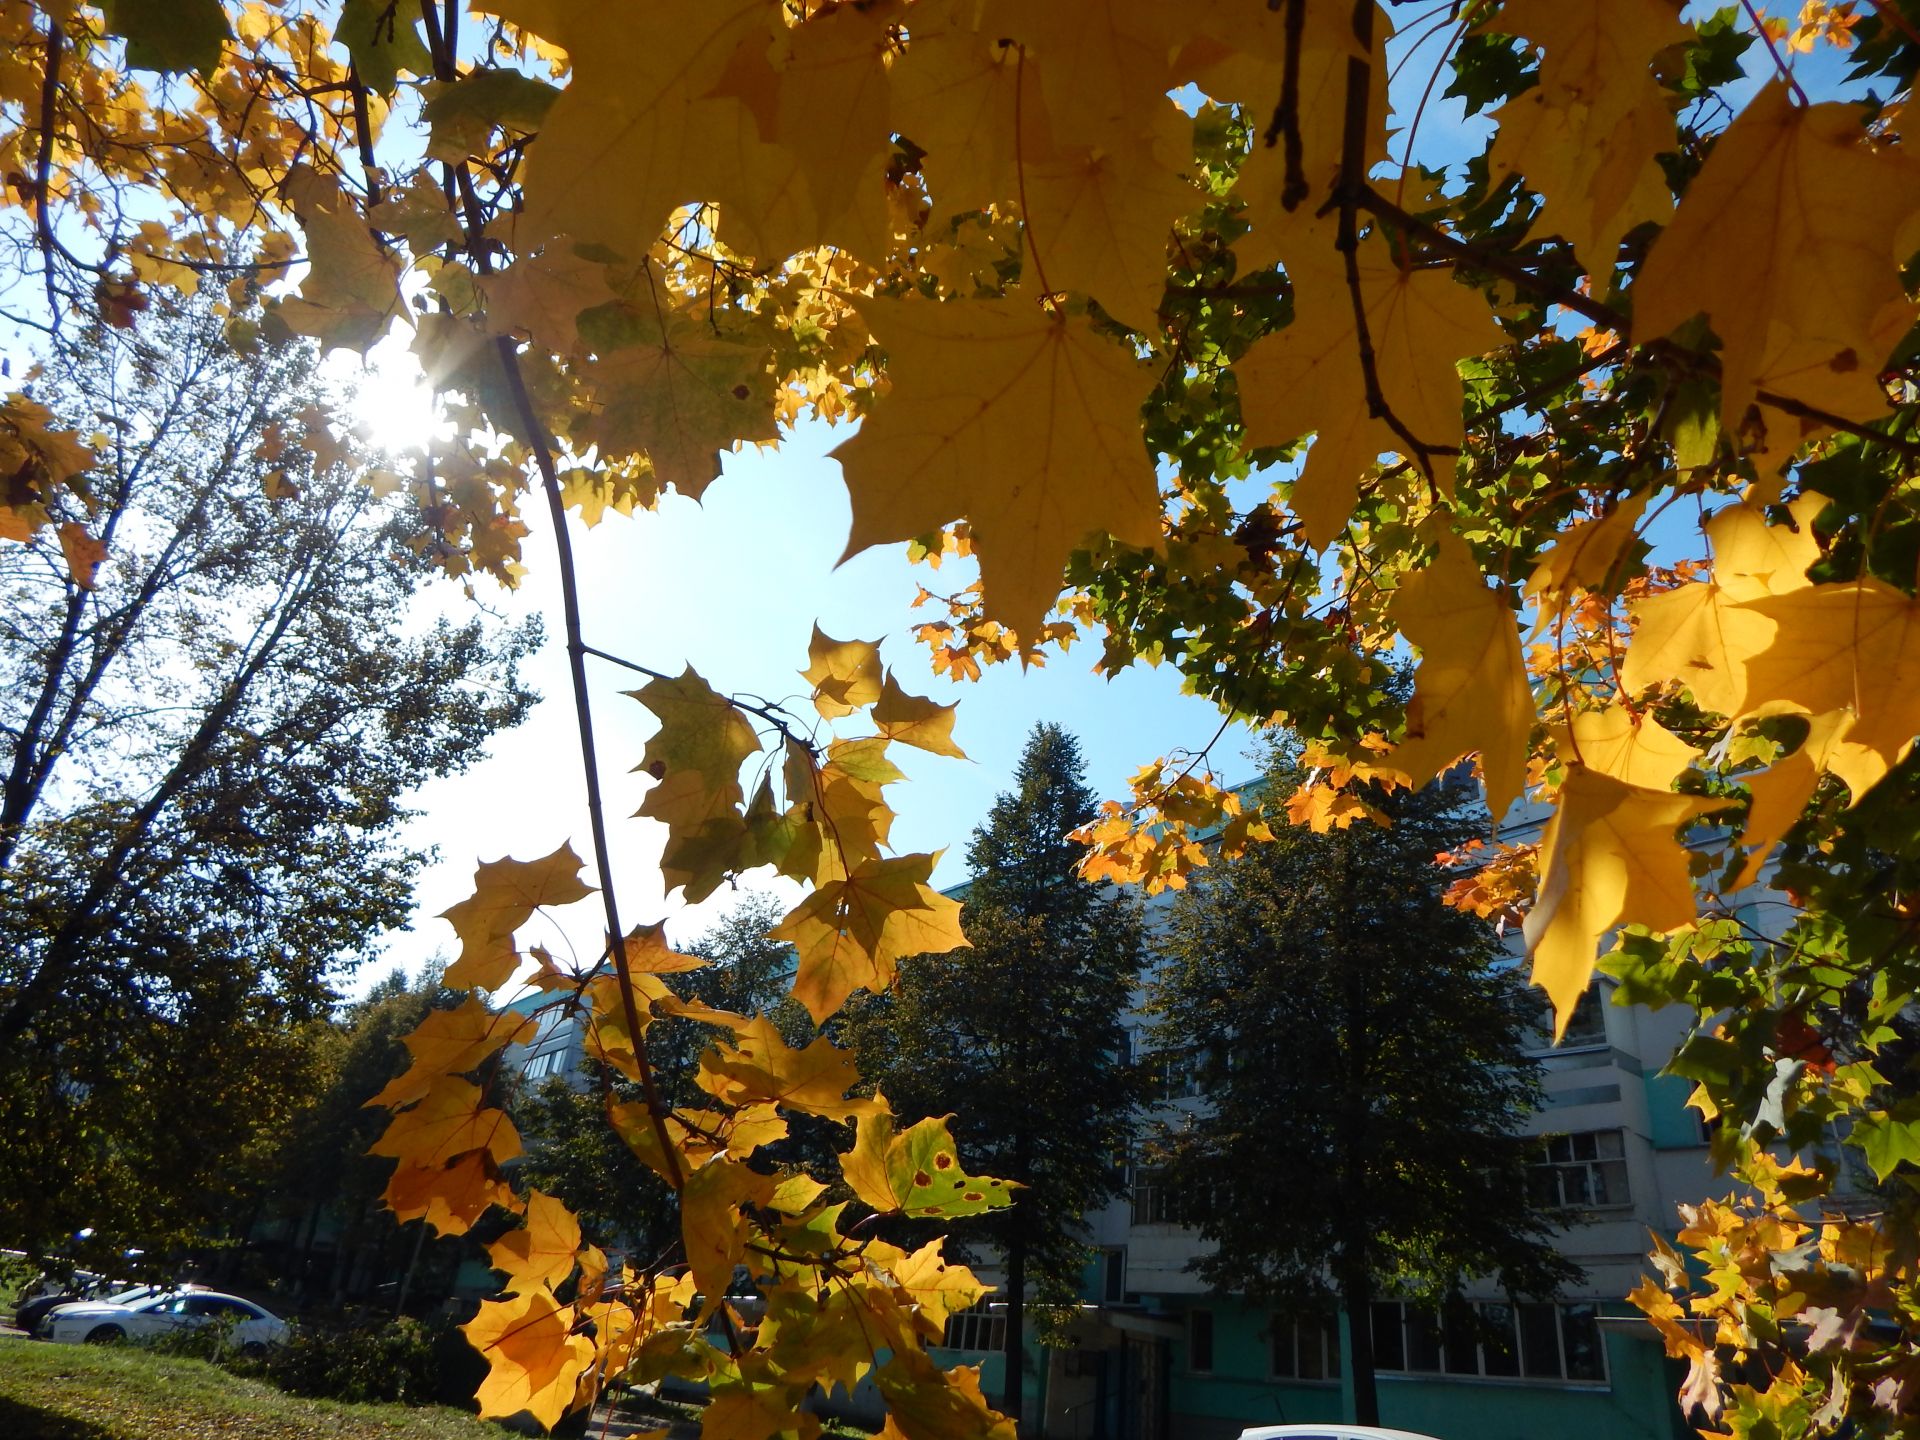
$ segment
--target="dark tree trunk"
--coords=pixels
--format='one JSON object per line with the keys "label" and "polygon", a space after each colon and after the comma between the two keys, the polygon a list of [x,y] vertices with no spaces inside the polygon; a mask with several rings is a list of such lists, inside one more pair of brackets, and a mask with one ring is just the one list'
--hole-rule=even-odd
{"label": "dark tree trunk", "polygon": [[1001,1409],[1018,1423],[1023,1407],[1025,1243],[1016,1224],[1014,1237],[1009,1241],[1007,1279],[1008,1288],[1003,1359],[1005,1376]]}
{"label": "dark tree trunk", "polygon": [[1340,1284],[1342,1309],[1345,1317],[1354,1402],[1353,1424],[1366,1426],[1380,1425],[1378,1397],[1370,1319],[1371,1294],[1369,1281],[1364,1266],[1344,1266]]}
{"label": "dark tree trunk", "polygon": [[[1003,1356],[1004,1381],[1001,1408],[1019,1427],[1024,1400],[1024,1298],[1027,1244],[1023,1208],[1017,1199],[1008,1217],[1007,1237],[1007,1294]],[[1015,1137],[1013,1174],[1027,1178],[1030,1150],[1029,1137],[1023,1132]]]}
{"label": "dark tree trunk", "polygon": [[1352,857],[1350,845],[1342,842],[1338,850],[1337,897],[1332,942],[1345,978],[1342,1035],[1346,1074],[1341,1118],[1338,1187],[1342,1197],[1342,1221],[1337,1238],[1336,1278],[1348,1333],[1354,1405],[1353,1423],[1372,1427],[1380,1423],[1371,1331],[1371,1285],[1368,1223],[1365,1205],[1368,1193],[1368,1121],[1369,1055],[1367,975],[1357,956],[1348,953],[1349,940],[1344,923],[1352,902]]}

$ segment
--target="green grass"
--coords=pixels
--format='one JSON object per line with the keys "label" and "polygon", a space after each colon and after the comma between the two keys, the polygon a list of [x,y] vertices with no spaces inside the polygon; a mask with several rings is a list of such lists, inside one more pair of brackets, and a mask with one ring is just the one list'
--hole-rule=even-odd
{"label": "green grass", "polygon": [[503,1430],[444,1407],[409,1408],[395,1405],[350,1405],[292,1397],[260,1382],[241,1379],[203,1361],[154,1355],[137,1350],[0,1340],[0,1435],[9,1440],[269,1440],[503,1440]]}

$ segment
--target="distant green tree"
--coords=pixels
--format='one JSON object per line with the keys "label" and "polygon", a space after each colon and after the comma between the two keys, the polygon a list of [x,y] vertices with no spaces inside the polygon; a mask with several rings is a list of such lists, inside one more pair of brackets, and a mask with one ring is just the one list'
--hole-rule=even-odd
{"label": "distant green tree", "polygon": [[[1348,1327],[1358,1424],[1378,1424],[1369,1304],[1377,1295],[1437,1303],[1470,1277],[1492,1275],[1514,1294],[1547,1296],[1580,1274],[1550,1243],[1557,1215],[1530,1202],[1526,1168],[1538,1145],[1518,1133],[1538,1099],[1536,1069],[1525,1048],[1540,1009],[1484,922],[1441,904],[1446,877],[1434,860],[1485,824],[1466,807],[1467,791],[1438,783],[1416,794],[1365,796],[1393,819],[1389,829],[1364,820],[1320,836],[1294,826],[1240,858],[1210,866],[1177,901],[1151,993],[1156,1048],[1196,1067],[1206,1103],[1161,1137],[1158,1159],[1178,1213],[1215,1245],[1194,1266],[1211,1285],[1306,1317],[1339,1305]],[[1266,784],[1283,794],[1300,780],[1286,751],[1271,753]]]}
{"label": "distant green tree", "polygon": [[[409,1280],[418,1262],[418,1246],[405,1241],[382,1200],[393,1162],[366,1153],[389,1119],[385,1111],[367,1108],[365,1101],[408,1067],[411,1057],[403,1041],[433,1009],[455,1006],[461,997],[440,984],[437,965],[411,979],[397,968],[333,1016],[304,1026],[310,1060],[310,1097],[256,1146],[248,1169],[255,1178],[253,1221],[273,1216],[291,1224],[292,1236],[277,1277],[303,1295],[319,1288],[337,1299],[349,1289],[357,1267],[370,1260],[382,1275],[405,1264]],[[333,1257],[332,1273],[317,1277],[310,1272],[309,1259],[324,1225]],[[400,1257],[410,1246],[415,1251],[410,1260]],[[449,1242],[448,1255],[458,1251],[458,1242]]]}
{"label": "distant green tree", "polygon": [[35,1251],[90,1249],[101,1260],[132,1244],[153,1251],[190,1241],[234,1205],[236,1156],[290,1113],[299,1094],[300,1026],[334,1007],[334,982],[411,916],[413,879],[424,857],[404,841],[408,794],[427,779],[464,770],[499,728],[519,722],[533,699],[517,675],[538,629],[433,619],[425,592],[438,570],[410,546],[426,524],[409,487],[368,475],[373,461],[307,409],[327,396],[311,343],[263,341],[239,352],[211,299],[157,300],[131,327],[65,328],[31,387],[61,425],[101,437],[83,487],[52,499],[56,519],[105,543],[98,570],[68,560],[59,543],[0,544],[0,1156],[0,1236]]}
{"label": "distant green tree", "polygon": [[903,1122],[927,1115],[957,1115],[951,1128],[971,1169],[1022,1183],[1013,1206],[960,1227],[998,1247],[1007,1274],[1004,1411],[1018,1417],[1023,1401],[1025,1316],[1030,1303],[1048,1333],[1074,1303],[1090,1255],[1080,1218],[1119,1192],[1139,1092],[1135,1072],[1123,1062],[1126,1039],[1121,1023],[1140,973],[1144,932],[1132,898],[1087,884],[1074,873],[1081,849],[1067,836],[1097,813],[1077,742],[1057,725],[1040,724],[1029,737],[1010,792],[1000,795],[971,840],[962,922],[972,948],[906,960],[894,992],[851,1008],[848,1027],[865,1075],[877,1081]]}

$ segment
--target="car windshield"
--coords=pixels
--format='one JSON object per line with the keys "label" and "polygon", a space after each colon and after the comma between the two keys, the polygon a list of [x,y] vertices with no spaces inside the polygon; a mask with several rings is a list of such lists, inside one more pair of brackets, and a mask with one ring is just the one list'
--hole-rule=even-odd
{"label": "car windshield", "polygon": [[116,1304],[127,1304],[153,1293],[153,1286],[136,1286],[115,1291],[103,1297],[103,1303]]}

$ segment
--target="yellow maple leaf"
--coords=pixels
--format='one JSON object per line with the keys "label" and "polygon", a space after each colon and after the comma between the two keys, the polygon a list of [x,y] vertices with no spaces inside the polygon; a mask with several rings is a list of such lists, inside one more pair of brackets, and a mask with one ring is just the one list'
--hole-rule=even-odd
{"label": "yellow maple leaf", "polygon": [[1811,585],[1805,573],[1822,553],[1811,522],[1828,501],[1809,492],[1790,503],[1788,524],[1771,524],[1760,506],[1744,504],[1727,507],[1706,523],[1705,531],[1713,549],[1714,565],[1710,577],[1628,604],[1636,629],[1622,662],[1621,685],[1634,694],[1667,681],[1685,685],[1704,709],[1733,716],[1747,703],[1746,663],[1766,647],[1777,628],[1763,611],[1745,603],[1768,596],[1787,595]]}
{"label": "yellow maple leaf", "polygon": [[770,937],[794,944],[798,956],[793,994],[820,1024],[856,989],[883,990],[892,983],[899,959],[912,954],[945,952],[968,944],[959,924],[960,905],[926,884],[937,858],[936,854],[864,859],[843,878],[822,884],[771,931]]}
{"label": "yellow maple leaf", "polygon": [[1038,163],[1053,153],[1037,66],[1025,64],[1018,50],[997,33],[981,28],[963,6],[922,6],[929,14],[915,14],[906,50],[892,69],[892,127],[926,153],[923,166],[936,217],[1012,204],[1018,197],[1018,166]]}
{"label": "yellow maple leaf", "polygon": [[1611,274],[1621,237],[1639,223],[1664,217],[1671,211],[1671,196],[1655,156],[1678,148],[1673,98],[1650,73],[1649,63],[1660,52],[1691,38],[1671,0],[1510,0],[1489,28],[1525,37],[1544,51],[1539,84],[1494,112],[1499,125],[1488,161],[1495,178],[1518,172],[1546,202],[1541,230],[1565,237],[1596,277]]}
{"label": "yellow maple leaf", "polygon": [[1191,147],[1191,121],[1169,100],[1161,100],[1153,134],[1131,142],[1058,148],[1049,158],[1023,166],[1022,180],[1028,242],[1050,287],[1091,295],[1110,315],[1136,330],[1157,333],[1157,314],[1167,281],[1167,244],[1174,223],[1201,202],[1200,192],[1175,172],[1186,164]]}
{"label": "yellow maple leaf", "polygon": [[1524,788],[1527,745],[1536,717],[1520,646],[1518,621],[1501,592],[1489,588],[1466,544],[1450,531],[1442,531],[1431,563],[1410,573],[1394,597],[1390,615],[1403,634],[1423,652],[1408,710],[1407,734],[1388,758],[1417,788],[1469,753],[1479,753],[1490,813],[1502,817]]}
{"label": "yellow maple leaf", "polygon": [[1679,825],[1729,804],[1731,800],[1644,789],[1573,763],[1560,787],[1557,806],[1541,839],[1539,890],[1524,926],[1534,982],[1546,990],[1556,1009],[1556,1039],[1589,983],[1602,937],[1619,923],[1636,923],[1661,932],[1691,923],[1697,915],[1687,853],[1673,835]]}
{"label": "yellow maple leaf", "polygon": [[922,1217],[958,1217],[1011,1204],[1014,1182],[965,1174],[944,1117],[930,1117],[897,1134],[884,1096],[876,1091],[874,1108],[858,1116],[854,1148],[839,1157],[843,1176],[858,1197],[879,1212]]}
{"label": "yellow maple leaf", "polygon": [[923,1352],[912,1348],[896,1350],[886,1362],[875,1370],[872,1378],[886,1400],[894,1422],[909,1440],[1017,1440],[1015,1422],[990,1408],[980,1388],[979,1367],[956,1366],[943,1371]]}
{"label": "yellow maple leaf", "polygon": [[697,500],[721,471],[720,453],[740,442],[770,442],[778,439],[773,378],[766,344],[752,331],[717,327],[712,321],[674,310],[651,338],[605,351],[580,371],[592,388],[594,412],[578,428],[576,437],[613,456],[644,450],[657,482]]}
{"label": "yellow maple leaf", "polygon": [[936,1238],[888,1267],[895,1282],[933,1323],[933,1339],[941,1339],[946,1318],[971,1306],[989,1291],[967,1266],[948,1263],[943,1256],[944,1240]]}
{"label": "yellow maple leaf", "polygon": [[1687,687],[1703,709],[1729,715],[1737,712],[1746,693],[1745,662],[1766,645],[1774,627],[1763,616],[1734,601],[1717,581],[1708,578],[1628,604],[1636,627],[1621,664],[1621,685],[1632,694],[1673,680]]}
{"label": "yellow maple leaf", "polygon": [[778,7],[759,0],[664,0],[652,7],[646,26],[633,26],[627,14],[593,0],[488,0],[487,9],[565,48],[573,66],[572,79],[543,121],[526,161],[526,206],[515,227],[526,249],[560,234],[637,259],[647,251],[675,208],[693,199],[710,199],[713,158],[730,147],[760,144],[756,115],[740,98],[714,94],[738,49],[772,44]]}
{"label": "yellow maple leaf", "polygon": [[442,913],[462,942],[461,952],[442,977],[448,986],[497,989],[507,980],[520,959],[513,946],[513,935],[541,906],[570,904],[594,892],[577,878],[582,862],[567,843],[534,862],[506,858],[480,864],[476,870],[474,894]]}
{"label": "yellow maple leaf", "polygon": [[561,1200],[534,1188],[529,1192],[523,1227],[506,1233],[488,1247],[491,1266],[507,1276],[504,1288],[510,1292],[523,1292],[537,1288],[555,1289],[572,1274],[581,1246],[581,1231],[577,1218]]}
{"label": "yellow maple leaf", "polygon": [[1775,761],[1767,770],[1740,778],[1751,790],[1752,799],[1742,842],[1748,857],[1730,888],[1736,892],[1755,882],[1773,848],[1803,813],[1824,772],[1833,771],[1847,781],[1856,802],[1886,770],[1886,762],[1876,752],[1847,744],[1855,716],[1850,709],[1837,709],[1811,719],[1806,739],[1794,753]]}
{"label": "yellow maple leaf", "polygon": [[906,694],[889,673],[885,676],[883,690],[872,712],[873,721],[882,735],[889,739],[937,754],[962,759],[968,758],[951,738],[958,704],[941,705],[929,699]]}
{"label": "yellow maple leaf", "polygon": [[729,1107],[763,1101],[841,1121],[876,1109],[876,1102],[869,1098],[846,1099],[846,1091],[860,1081],[853,1055],[820,1036],[798,1051],[787,1045],[776,1026],[763,1016],[735,1029],[735,1044],[715,1047],[702,1056],[696,1082]]}
{"label": "yellow maple leaf", "polygon": [[835,640],[823,633],[816,622],[809,645],[809,667],[801,673],[813,688],[813,702],[824,719],[841,718],[879,699],[882,692],[882,670],[878,642]]}
{"label": "yellow maple leaf", "polygon": [[569,244],[556,243],[535,254],[521,256],[505,269],[479,278],[479,285],[485,299],[488,324],[495,333],[526,337],[559,355],[584,351],[578,329],[578,316],[585,311],[608,304],[616,298],[605,263],[581,258]]}
{"label": "yellow maple leaf", "polygon": [[1024,294],[999,301],[861,300],[858,309],[887,355],[890,392],[876,404],[858,434],[831,452],[842,464],[854,507],[848,553],[927,534],[958,518],[970,518],[988,614],[1022,633],[1036,633],[1061,590],[1064,565],[1072,549],[1105,533],[1132,545],[1153,546],[1161,535],[1158,483],[1141,438],[1140,409],[1155,379],[1125,348],[1094,331],[1085,319],[1053,312]]}
{"label": "yellow maple leaf", "polygon": [[1704,527],[1713,548],[1713,578],[1734,601],[1745,601],[1765,595],[1784,595],[1812,584],[1805,572],[1822,557],[1820,543],[1813,529],[1813,520],[1829,502],[1825,497],[1808,491],[1788,504],[1789,521],[1779,524],[1769,522],[1762,507],[1751,504],[1733,505],[1717,513]]}
{"label": "yellow maple leaf", "polygon": [[404,312],[398,293],[399,269],[396,261],[374,239],[363,220],[343,198],[326,207],[304,207],[300,219],[306,238],[306,254],[310,267],[298,296],[275,301],[270,312],[295,332],[316,337],[325,345],[364,351],[383,335],[393,317]]}
{"label": "yellow maple leaf", "polygon": [[1114,0],[1095,6],[1034,5],[1021,0],[986,0],[981,27],[987,35],[1006,38],[1023,51],[1025,66],[1038,69],[1050,134],[1066,145],[1121,147],[1149,136],[1171,85],[1171,59],[1183,27],[1179,9],[1151,0]]}
{"label": "yellow maple leaf", "polygon": [[872,4],[820,6],[801,24],[784,28],[775,40],[770,61],[777,85],[771,139],[783,148],[806,179],[821,220],[828,225],[852,207],[858,189],[872,179],[888,151],[892,110],[889,59],[898,48],[893,35],[901,17],[897,0],[880,0]]}
{"label": "yellow maple leaf", "polygon": [[690,902],[703,899],[740,860],[748,832],[739,808],[745,796],[738,778],[741,765],[762,747],[758,737],[739,711],[689,667],[676,679],[655,679],[639,691],[627,692],[658,715],[662,725],[648,743],[639,768],[658,782],[647,794],[636,814],[666,822],[670,833],[660,866],[668,887],[682,886]]}
{"label": "yellow maple leaf", "polygon": [[[1383,453],[1406,448],[1384,419],[1370,416],[1352,306],[1331,223],[1321,222],[1311,243],[1289,258],[1296,302],[1295,318],[1287,327],[1258,341],[1233,366],[1249,442],[1256,446],[1293,444],[1312,433],[1314,442],[1288,500],[1310,545],[1325,546],[1339,533],[1351,513],[1360,477]],[[1370,237],[1361,245],[1361,288],[1382,396],[1400,422],[1424,445],[1458,447],[1464,434],[1458,360],[1488,352],[1506,341],[1483,299],[1439,270],[1402,268],[1381,239]],[[1443,462],[1436,478],[1450,489],[1450,470]]]}
{"label": "yellow maple leaf", "polygon": [[108,554],[104,542],[88,533],[84,526],[73,522],[65,522],[58,527],[58,535],[71,582],[81,589],[90,590],[95,587],[97,572]]}
{"label": "yellow maple leaf", "polygon": [[1602,515],[1582,519],[1560,535],[1540,559],[1527,582],[1524,593],[1542,598],[1541,625],[1545,625],[1554,614],[1564,611],[1575,590],[1587,590],[1611,593],[1619,587],[1621,562],[1637,538],[1637,526],[1651,495],[1643,493],[1626,498]]}
{"label": "yellow maple leaf", "polygon": [[443,1075],[417,1104],[396,1114],[368,1153],[396,1158],[404,1164],[427,1169],[442,1167],[455,1158],[471,1151],[484,1150],[499,1164],[514,1158],[522,1152],[518,1132],[504,1111],[486,1106],[483,1091],[464,1079]]}
{"label": "yellow maple leaf", "polygon": [[721,1302],[748,1241],[748,1226],[739,1209],[743,1201],[764,1204],[774,1189],[773,1177],[756,1173],[741,1162],[721,1156],[687,1173],[680,1195],[682,1236],[689,1270],[704,1301],[705,1313],[711,1313]]}
{"label": "yellow maple leaf", "polygon": [[488,1359],[489,1373],[477,1392],[481,1418],[504,1418],[526,1410],[547,1429],[557,1422],[573,1401],[579,1376],[594,1359],[593,1341],[571,1333],[571,1310],[559,1305],[548,1291],[536,1288],[502,1301],[483,1301],[475,1317],[460,1328],[470,1343]]}
{"label": "yellow maple leaf", "polygon": [[1775,626],[1771,643],[1745,663],[1745,708],[1760,710],[1797,709],[1814,716],[1845,708],[1855,715],[1846,743],[1877,753],[1889,768],[1903,758],[1920,729],[1920,602],[1875,577],[1850,582],[1803,586],[1786,594],[1755,599],[1745,606]]}
{"label": "yellow maple leaf", "polygon": [[1747,437],[1749,450],[1776,462],[1793,453],[1809,432],[1800,422],[1777,412],[1763,416],[1758,434],[1748,425],[1748,412],[1762,388],[1854,421],[1876,421],[1890,408],[1876,378],[1893,347],[1914,323],[1915,313],[1900,280],[1899,230],[1920,208],[1920,162],[1903,150],[1870,146],[1858,106],[1837,102],[1798,106],[1785,83],[1776,79],[1761,90],[1720,138],[1640,269],[1634,288],[1634,339],[1645,343],[1704,313],[1723,343],[1723,425],[1730,435]]}
{"label": "yellow maple leaf", "polygon": [[388,1083],[367,1105],[389,1107],[408,1104],[424,1096],[441,1075],[468,1073],[487,1057],[505,1046],[526,1041],[537,1028],[534,1019],[509,1010],[494,1012],[470,993],[457,1008],[432,1010],[403,1041],[412,1058],[408,1069]]}
{"label": "yellow maple leaf", "polygon": [[1633,711],[1618,703],[1598,710],[1579,712],[1569,724],[1550,727],[1558,748],[1565,757],[1587,769],[1646,789],[1667,790],[1701,753],[1660,724],[1650,713]]}
{"label": "yellow maple leaf", "polygon": [[438,1235],[463,1235],[488,1210],[496,1205],[512,1211],[520,1205],[510,1185],[500,1177],[486,1151],[473,1151],[462,1156],[444,1168],[417,1166],[401,1162],[390,1178],[382,1198],[400,1222],[421,1217]]}

